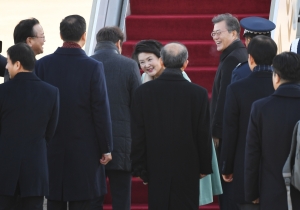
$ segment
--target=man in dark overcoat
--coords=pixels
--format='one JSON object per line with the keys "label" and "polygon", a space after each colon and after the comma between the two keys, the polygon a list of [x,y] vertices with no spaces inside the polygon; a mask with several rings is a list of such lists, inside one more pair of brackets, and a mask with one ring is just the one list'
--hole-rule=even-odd
{"label": "man in dark overcoat", "polygon": [[48,196],[49,188],[47,156],[46,144],[51,143],[51,140],[54,135],[58,120],[59,104],[59,92],[57,88],[42,81],[32,72],[35,64],[35,57],[34,53],[30,47],[24,43],[20,43],[9,48],[7,52],[7,63],[6,67],[9,72],[11,80],[8,82],[0,85],[0,165],[1,170],[0,175],[0,209],[12,209],[19,199],[21,210],[43,210],[43,204],[44,196]]}
{"label": "man in dark overcoat", "polygon": [[[67,201],[69,201],[69,209],[89,209],[90,201],[106,193],[106,185],[104,175],[104,170],[100,168],[100,163],[105,165],[111,160],[112,142],[111,120],[103,66],[100,62],[88,57],[81,48],[85,44],[86,34],[86,24],[84,18],[78,15],[72,15],[64,18],[60,24],[60,33],[64,42],[62,47],[60,47],[52,54],[44,57],[38,61],[35,70],[37,75],[43,80],[59,88],[61,95],[61,100],[59,120],[56,132],[52,142],[48,147],[49,177],[50,183],[50,190],[48,198],[48,210],[66,209]],[[100,173],[102,173],[103,179],[99,180]]]}
{"label": "man in dark overcoat", "polygon": [[248,77],[240,80],[228,86],[227,91],[225,106],[223,130],[222,148],[220,160],[221,164],[221,169],[223,176],[224,182],[233,182],[233,187],[234,195],[232,198],[239,206],[241,210],[259,209],[259,205],[254,204],[245,201],[244,182],[244,167],[245,153],[246,137],[251,107],[252,103],[257,100],[271,95],[274,91],[272,80],[272,62],[277,53],[277,45],[272,39],[266,36],[260,35],[253,38],[248,46],[249,61],[249,65],[252,72]]}
{"label": "man in dark overcoat", "polygon": [[178,43],[169,43],[161,50],[161,62],[166,68],[159,78],[141,85],[136,91],[134,96],[132,108],[132,166],[134,175],[142,178],[145,183],[149,183],[149,209],[162,210],[199,210],[199,179],[208,174],[212,173],[212,168],[211,139],[209,129],[209,108],[207,91],[203,88],[195,84],[188,82],[182,75],[181,69],[184,69],[187,65],[188,52],[185,46]]}
{"label": "man in dark overcoat", "polygon": [[[121,48],[124,37],[124,35],[118,27],[104,27],[96,35],[97,43],[95,50],[95,54],[91,57],[103,63],[110,106],[112,125],[114,149],[112,153],[113,159],[105,167],[106,171],[106,175],[109,179],[110,189],[112,197],[112,205],[114,210],[130,210],[131,202],[131,163],[130,159],[131,147],[130,118],[130,110],[133,94],[136,88],[141,84],[140,73],[137,63],[131,59],[121,55]],[[92,202],[91,209],[99,210],[103,208],[104,195]]]}
{"label": "man in dark overcoat", "polygon": [[[300,117],[300,56],[291,52],[285,52],[276,56],[273,61],[273,74],[272,78],[275,91],[271,96],[261,99],[253,103],[251,111],[246,140],[245,169],[245,196],[247,202],[260,203],[260,209],[265,210],[288,210],[287,193],[284,179],[282,173],[284,165],[290,152],[293,130]],[[291,196],[293,209],[300,209],[300,192],[291,185]]]}
{"label": "man in dark overcoat", "polygon": [[[217,46],[217,50],[222,52],[220,56],[220,62],[215,77],[212,92],[210,115],[211,119],[211,129],[212,135],[217,151],[217,156],[219,157],[222,145],[222,137],[223,115],[226,95],[226,91],[227,87],[231,82],[231,77],[233,69],[240,63],[247,61],[248,56],[247,51],[243,43],[239,40],[240,34],[240,28],[239,21],[234,17],[230,14],[221,14],[213,18],[212,21],[214,23],[214,27],[213,31],[211,35]],[[232,183],[227,183],[222,180],[223,194],[219,196],[220,210],[237,210],[238,208],[235,202],[230,199],[230,195],[233,195]],[[221,166],[218,167],[221,169]]]}

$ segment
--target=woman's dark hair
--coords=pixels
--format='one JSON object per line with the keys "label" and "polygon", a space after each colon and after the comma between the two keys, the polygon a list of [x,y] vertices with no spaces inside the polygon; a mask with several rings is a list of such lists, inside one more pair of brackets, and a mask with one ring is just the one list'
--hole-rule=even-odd
{"label": "woman's dark hair", "polygon": [[132,56],[132,57],[138,64],[140,68],[140,66],[138,60],[138,55],[141,53],[152,53],[158,57],[159,59],[160,57],[160,52],[163,46],[161,43],[155,40],[143,40],[139,42],[135,45],[135,47]]}
{"label": "woman's dark hair", "polygon": [[292,82],[296,83],[300,82],[300,55],[297,54],[293,52],[283,52],[275,57],[273,60],[273,65],[274,73],[278,74],[278,76],[284,80],[289,81],[287,82]]}

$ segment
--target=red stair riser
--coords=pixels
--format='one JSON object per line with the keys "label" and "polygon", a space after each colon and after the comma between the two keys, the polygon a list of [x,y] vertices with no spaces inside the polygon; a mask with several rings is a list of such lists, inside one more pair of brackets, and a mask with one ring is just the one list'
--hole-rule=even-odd
{"label": "red stair riser", "polygon": [[[187,16],[137,16],[131,15],[126,18],[126,32],[128,40],[141,40],[145,39],[168,40],[210,40],[212,39],[210,34],[213,29],[212,18],[213,16],[206,15],[206,16],[201,15]],[[266,18],[268,16],[260,13],[255,15]],[[240,19],[250,15],[243,15],[236,16]],[[147,24],[147,26],[144,25]]]}
{"label": "red stair riser", "polygon": [[174,2],[174,0],[160,0],[158,3],[157,0],[147,0],[147,2],[139,0],[130,0],[131,12],[133,14],[147,15],[162,14],[220,14],[225,12],[238,14],[243,13],[254,13],[252,12],[260,13],[264,13],[270,10],[271,0],[260,0],[258,4],[251,1],[237,1],[219,0],[216,2],[209,0],[182,0]]}

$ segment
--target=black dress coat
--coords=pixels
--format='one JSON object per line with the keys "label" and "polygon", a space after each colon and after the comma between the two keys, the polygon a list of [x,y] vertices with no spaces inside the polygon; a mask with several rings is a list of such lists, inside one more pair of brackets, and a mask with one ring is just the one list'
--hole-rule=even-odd
{"label": "black dress coat", "polygon": [[224,50],[220,56],[220,62],[215,77],[212,91],[211,106],[211,122],[212,136],[220,139],[222,137],[223,115],[225,102],[226,92],[227,87],[231,82],[231,78],[233,69],[240,63],[247,61],[248,56],[247,51],[243,43],[239,40],[235,41]]}
{"label": "black dress coat", "polygon": [[113,159],[105,166],[105,170],[114,170],[131,171],[131,163],[130,159],[131,147],[130,115],[130,108],[133,94],[137,87],[141,84],[140,73],[137,63],[135,61],[120,54],[116,46],[111,42],[104,42],[98,42],[96,47],[95,54],[91,57],[103,63],[105,75],[110,107],[112,126],[114,151],[113,149],[112,154]]}
{"label": "black dress coat", "polygon": [[208,174],[212,173],[212,156],[211,139],[209,129],[209,108],[207,91],[203,88],[195,84],[190,83],[183,77],[180,69],[170,69],[166,68],[160,77],[155,80],[145,83],[136,90],[133,100],[132,111],[132,165],[135,176],[146,175],[141,172],[143,171],[147,173],[146,177],[149,184],[149,209],[162,210],[171,209],[186,210],[191,209],[195,210],[199,208],[199,178],[200,174]]}
{"label": "black dress coat", "polygon": [[0,76],[3,77],[4,77],[4,76],[6,69],[7,59],[1,55],[0,56]]}
{"label": "black dress coat", "polygon": [[41,79],[57,87],[60,92],[60,114],[56,132],[52,142],[48,145],[49,179],[49,185],[50,189],[48,198],[54,200],[75,201],[92,199],[106,193],[106,186],[105,179],[99,181],[98,176],[106,177],[99,161],[103,153],[107,153],[112,151],[112,141],[111,120],[104,72],[102,63],[88,57],[82,49],[72,48],[59,48],[52,54],[44,57],[37,61],[35,72]]}
{"label": "black dress coat", "polygon": [[[285,183],[282,174],[283,167],[290,151],[292,136],[294,127],[300,119],[300,84],[287,83],[280,85],[273,95],[263,99],[254,102],[252,106],[248,130],[246,140],[245,173],[245,196],[247,201],[252,201],[258,198],[260,199],[260,205],[262,210],[287,210],[287,197]],[[293,209],[300,209],[300,192],[291,187],[291,194]]]}
{"label": "black dress coat", "polygon": [[246,137],[252,102],[271,95],[274,91],[272,80],[272,72],[262,71],[252,73],[246,78],[240,80],[228,86],[227,90],[225,106],[223,130],[222,148],[220,161],[221,165],[221,174],[233,174],[233,191],[234,193],[232,198],[236,203],[245,204],[244,181],[244,163],[245,157]]}
{"label": "black dress coat", "polygon": [[57,88],[42,81],[35,75],[29,72],[23,72],[15,75],[15,78],[6,83],[0,85],[0,180],[0,195],[14,196],[15,194],[17,183],[19,183],[21,197],[36,196],[47,196],[49,191],[48,169],[47,158],[47,151],[46,144],[49,144],[55,132],[58,120],[59,104],[59,92]]}

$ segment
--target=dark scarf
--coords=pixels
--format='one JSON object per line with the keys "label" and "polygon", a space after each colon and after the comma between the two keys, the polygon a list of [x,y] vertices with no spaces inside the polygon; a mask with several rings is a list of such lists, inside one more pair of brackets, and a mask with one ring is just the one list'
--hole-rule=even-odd
{"label": "dark scarf", "polygon": [[262,71],[267,72],[273,72],[272,66],[268,65],[258,65],[253,68],[253,72],[258,72]]}
{"label": "dark scarf", "polygon": [[64,41],[62,48],[80,48],[81,50],[81,46],[78,44],[74,42],[70,42],[66,41],[65,43]]}

